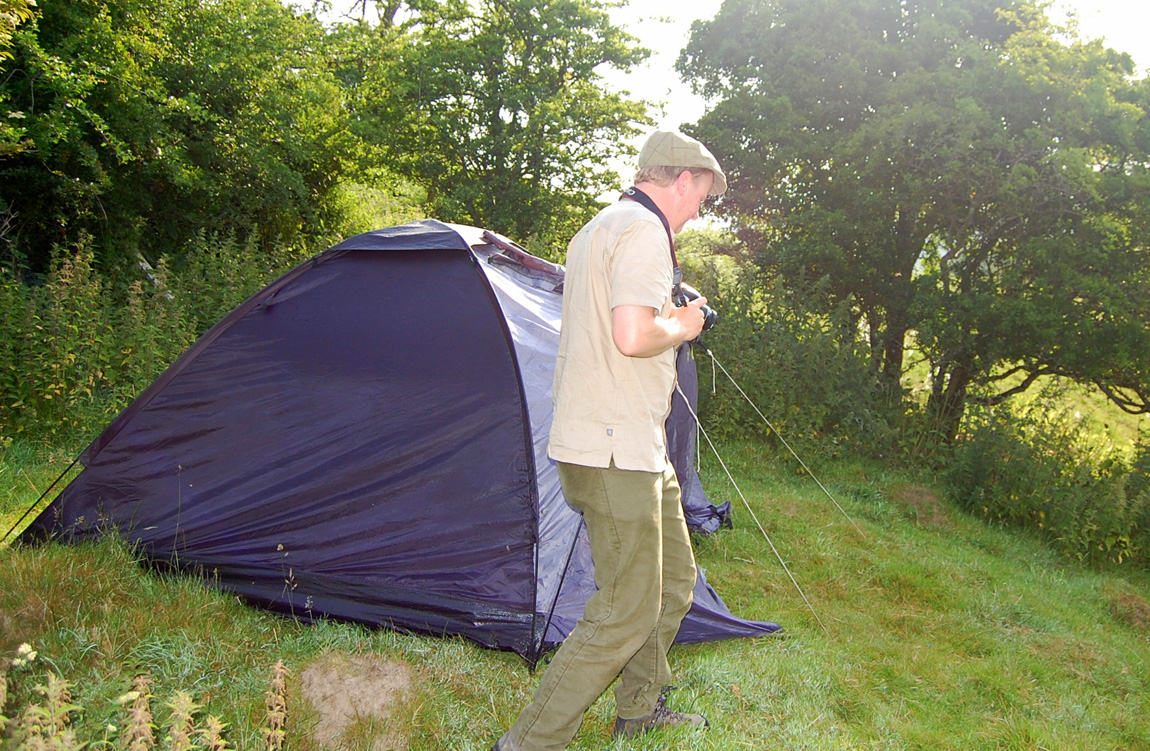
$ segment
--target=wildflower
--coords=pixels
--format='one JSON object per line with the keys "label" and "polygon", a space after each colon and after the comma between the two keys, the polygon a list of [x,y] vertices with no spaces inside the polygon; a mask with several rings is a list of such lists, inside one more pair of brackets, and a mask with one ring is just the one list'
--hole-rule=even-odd
{"label": "wildflower", "polygon": [[17,650],[18,659],[22,659],[21,664],[26,664],[35,661],[38,653],[33,649],[29,643],[22,643]]}

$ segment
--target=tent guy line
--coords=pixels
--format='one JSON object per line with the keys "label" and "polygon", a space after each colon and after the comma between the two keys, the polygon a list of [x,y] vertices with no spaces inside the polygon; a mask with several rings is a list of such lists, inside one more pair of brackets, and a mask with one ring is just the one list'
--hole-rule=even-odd
{"label": "tent guy line", "polygon": [[782,435],[764,415],[749,397],[739,384],[709,349],[703,348],[707,355],[711,357],[712,363],[720,369],[727,377],[747,402],[763,421],[767,425],[768,429],[774,433],[812,479],[851,524],[861,537],[866,538],[866,534],[850,516],[813,472],[808,467]]}
{"label": "tent guy line", "polygon": [[[829,631],[807,597],[788,566],[750,505],[727,466],[721,455],[707,433],[702,427],[695,412],[688,404],[692,416],[695,420],[698,429],[714,453],[728,479],[738,495],[775,556],[803,601],[827,636],[832,637]],[[686,396],[680,391],[680,395],[686,400]]]}
{"label": "tent guy line", "polygon": [[[25,511],[18,520],[15,521],[0,540],[0,547],[7,541],[9,537],[40,504],[56,486],[76,465],[80,460],[80,454],[78,454],[69,465]],[[34,493],[36,489],[34,484],[32,484]]]}

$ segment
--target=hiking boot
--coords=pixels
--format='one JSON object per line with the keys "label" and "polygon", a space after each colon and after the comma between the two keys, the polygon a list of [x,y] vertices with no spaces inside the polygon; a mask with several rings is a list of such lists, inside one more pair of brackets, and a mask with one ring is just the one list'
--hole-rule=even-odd
{"label": "hiking boot", "polygon": [[513,745],[509,737],[509,734],[504,734],[495,744],[492,748],[492,751],[518,751],[518,747]]}
{"label": "hiking boot", "polygon": [[665,703],[668,693],[676,687],[667,685],[661,692],[654,709],[651,713],[640,717],[631,719],[617,718],[613,732],[613,737],[630,737],[662,728],[679,726],[708,727],[709,723],[703,715],[678,712],[666,708]]}

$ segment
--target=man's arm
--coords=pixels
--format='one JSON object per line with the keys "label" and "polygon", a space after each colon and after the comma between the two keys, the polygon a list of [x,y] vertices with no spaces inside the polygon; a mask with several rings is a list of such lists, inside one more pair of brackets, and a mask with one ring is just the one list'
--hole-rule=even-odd
{"label": "man's arm", "polygon": [[701,297],[689,302],[685,307],[672,307],[670,317],[664,318],[658,315],[656,310],[647,306],[625,305],[617,306],[612,309],[612,334],[615,345],[622,354],[631,357],[651,357],[679,344],[697,338],[702,332],[704,317],[700,309],[706,302],[706,298]]}

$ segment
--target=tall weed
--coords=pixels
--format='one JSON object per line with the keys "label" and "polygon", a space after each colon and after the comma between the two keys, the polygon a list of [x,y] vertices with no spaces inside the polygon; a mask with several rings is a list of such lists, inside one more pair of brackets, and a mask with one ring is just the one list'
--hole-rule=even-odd
{"label": "tall weed", "polygon": [[1133,463],[1121,452],[1081,428],[1081,419],[1061,406],[1056,393],[1048,393],[1021,410],[998,409],[973,412],[968,419],[968,429],[955,446],[945,476],[949,494],[962,509],[996,523],[1037,530],[1067,555],[1079,560],[1099,563],[1150,562],[1150,550],[1147,546],[1150,529],[1150,496],[1146,473],[1150,466],[1150,447],[1141,444]]}
{"label": "tall weed", "polygon": [[194,341],[196,322],[189,314],[183,295],[177,296],[170,289],[170,272],[165,258],[161,259],[157,268],[144,279],[133,280],[128,286],[124,305],[116,312],[118,321],[117,330],[120,348],[114,404],[123,404],[148,385],[148,383]]}
{"label": "tall weed", "polygon": [[201,234],[182,256],[179,265],[170,270],[171,301],[184,312],[196,337],[272,279],[310,254],[290,247],[279,247],[270,253],[261,251],[258,237],[251,235],[243,243],[231,236],[205,235]]}
{"label": "tall weed", "polygon": [[65,252],[58,251],[43,285],[25,285],[11,269],[0,268],[0,447],[17,440],[60,446],[89,438],[151,382],[203,332],[250,295],[305,255],[290,247],[263,253],[254,237],[242,244],[229,237],[199,236],[184,253],[177,269],[163,259],[154,267],[142,262],[135,268],[102,274],[95,266],[88,239]]}
{"label": "tall weed", "polygon": [[[152,678],[146,673],[136,674],[131,689],[111,703],[119,709],[102,721],[96,719],[104,708],[94,708],[90,714],[72,696],[73,683],[61,677],[54,668],[29,670],[38,656],[28,643],[23,643],[14,659],[0,661],[9,670],[0,670],[0,742],[7,742],[16,751],[66,751],[100,747],[108,751],[150,751],[157,746],[155,736],[159,728],[152,713]],[[170,751],[224,751],[232,746],[224,734],[229,726],[217,715],[203,716],[203,708],[187,689],[176,689],[166,703],[162,727],[166,729],[162,746]],[[261,732],[267,738],[275,738],[277,743],[268,742],[268,748],[281,749],[287,715],[285,692],[286,669],[281,659],[274,668],[268,696],[277,698],[278,713]],[[10,702],[14,711],[12,718],[2,714]],[[13,689],[13,701],[9,702],[9,688]]]}
{"label": "tall weed", "polygon": [[3,271],[3,293],[0,298],[3,308],[2,343],[4,377],[0,384],[0,434],[9,439],[34,431],[45,437],[60,437],[105,415],[104,399],[116,361],[112,309],[105,303],[107,289],[93,267],[93,255],[86,239],[68,254],[57,252],[44,285],[24,289],[11,272]]}

